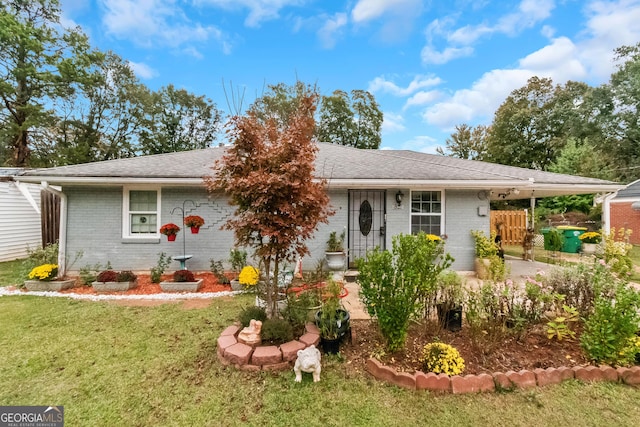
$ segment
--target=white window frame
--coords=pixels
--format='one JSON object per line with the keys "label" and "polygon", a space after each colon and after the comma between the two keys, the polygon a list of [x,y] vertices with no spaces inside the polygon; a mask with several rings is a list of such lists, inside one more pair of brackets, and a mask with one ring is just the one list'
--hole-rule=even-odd
{"label": "white window frame", "polygon": [[[440,236],[446,235],[445,218],[445,193],[444,189],[416,189],[411,191],[409,199],[409,227],[410,233],[413,233],[412,226],[412,218],[415,216],[440,216]],[[412,207],[413,193],[415,192],[440,192],[440,198],[441,210],[438,214],[430,213],[416,213],[412,212]]]}
{"label": "white window frame", "polygon": [[[122,237],[128,239],[139,239],[160,238],[159,228],[162,223],[161,220],[161,188],[156,186],[123,186],[123,193],[122,218],[123,229],[122,227]],[[156,208],[156,212],[158,229],[153,233],[137,234],[139,233],[131,233],[130,213],[129,209],[130,195],[130,191],[156,191],[157,197]]]}

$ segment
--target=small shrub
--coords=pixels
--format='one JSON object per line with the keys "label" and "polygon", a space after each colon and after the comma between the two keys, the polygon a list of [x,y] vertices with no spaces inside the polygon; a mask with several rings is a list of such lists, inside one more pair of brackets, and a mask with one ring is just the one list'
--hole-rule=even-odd
{"label": "small shrub", "polygon": [[496,234],[492,233],[490,238],[485,235],[484,232],[477,230],[473,230],[471,233],[474,239],[475,249],[475,253],[477,257],[482,258],[490,258],[498,255],[499,249],[498,245],[495,242],[495,235]]}
{"label": "small shrub", "polygon": [[429,239],[424,232],[417,235],[395,235],[392,240],[392,251],[382,251],[378,248],[368,252],[365,259],[358,259],[359,281],[361,288],[361,297],[370,315],[377,317],[378,325],[390,351],[396,351],[404,346],[410,319],[416,314],[423,301],[430,300],[435,292],[437,278],[441,272],[451,265],[453,258],[445,252],[443,241]]}
{"label": "small shrub", "polygon": [[174,272],[173,276],[173,280],[176,282],[195,282],[195,278],[194,273],[188,270],[178,270]]}
{"label": "small shrub", "polygon": [[597,363],[602,363],[616,366],[633,364],[635,356],[625,352],[630,342],[634,338],[640,323],[640,294],[626,283],[618,283],[612,291],[604,291],[596,295],[593,312],[585,321],[585,328],[580,340],[581,345],[591,360]]}
{"label": "small shrub", "polygon": [[44,247],[39,246],[34,249],[27,247],[27,253],[28,255],[26,259],[21,262],[21,275],[26,277],[35,267],[46,264],[53,264],[57,265],[58,261],[58,243],[49,244]]}
{"label": "small shrub", "polygon": [[156,266],[152,268],[150,273],[152,283],[160,283],[162,274],[164,274],[165,270],[167,269],[171,262],[171,257],[167,256],[164,252],[160,252],[158,262]]}
{"label": "small shrub", "polygon": [[250,306],[243,309],[240,313],[238,319],[243,327],[249,327],[251,319],[258,320],[263,322],[267,319],[267,315],[265,309],[260,307],[254,306]]}
{"label": "small shrub", "polygon": [[309,320],[309,309],[320,306],[321,302],[318,292],[314,289],[310,289],[299,293],[292,293],[288,294],[287,305],[281,314],[292,326],[296,334],[301,334],[304,330],[305,325]]}
{"label": "small shrub", "polygon": [[85,286],[86,285],[90,285],[92,282],[97,281],[97,277],[100,271],[104,270],[108,270],[112,269],[109,263],[107,263],[107,266],[103,267],[99,262],[94,265],[86,265],[80,268],[79,273],[79,277],[81,285]]}
{"label": "small shrub", "polygon": [[594,280],[595,278],[593,269],[594,268],[582,263],[565,266],[561,268],[554,268],[549,274],[545,276],[544,283],[552,289],[554,293],[564,295],[564,303],[577,309],[581,316],[586,316],[592,311],[594,298]]}
{"label": "small shrub", "polygon": [[464,360],[456,349],[450,345],[438,342],[425,345],[420,360],[424,372],[432,372],[438,374],[443,373],[451,376],[461,374],[465,368]]}
{"label": "small shrub", "polygon": [[136,280],[137,279],[137,275],[136,275],[131,271],[122,271],[118,273],[117,277],[117,281],[120,282],[132,282]]}
{"label": "small shrub", "polygon": [[237,275],[243,267],[247,264],[247,251],[235,248],[230,250],[230,256],[229,261],[232,269]]}
{"label": "small shrub", "polygon": [[217,282],[220,284],[229,284],[230,282],[229,278],[224,274],[224,269],[223,262],[220,260],[210,259],[210,269],[216,278]]}
{"label": "small shrub", "polygon": [[564,339],[570,341],[574,339],[576,334],[572,329],[572,325],[579,321],[579,314],[576,308],[564,305],[562,315],[556,317],[551,321],[547,323],[547,335],[549,339],[556,338],[558,342]]}
{"label": "small shrub", "polygon": [[97,277],[96,281],[101,282],[115,282],[119,281],[117,279],[118,275],[116,271],[110,270],[106,270],[101,272],[100,272]]}
{"label": "small shrub", "polygon": [[632,245],[628,243],[632,230],[625,230],[623,227],[616,232],[616,228],[611,228],[611,232],[603,234],[603,254],[604,260],[611,268],[613,272],[623,275],[629,274],[633,267],[633,263],[628,254],[632,247]]}
{"label": "small shrub", "polygon": [[287,320],[276,318],[268,319],[263,322],[261,332],[261,337],[263,341],[269,342],[275,344],[281,344],[293,340],[293,331],[292,326]]}

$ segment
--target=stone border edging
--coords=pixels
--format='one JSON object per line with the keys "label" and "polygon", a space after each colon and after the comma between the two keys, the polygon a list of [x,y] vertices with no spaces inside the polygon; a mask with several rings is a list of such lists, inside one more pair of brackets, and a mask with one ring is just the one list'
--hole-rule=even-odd
{"label": "stone border edging", "polygon": [[288,342],[279,346],[259,346],[253,347],[237,341],[237,336],[241,329],[238,325],[229,326],[223,331],[217,341],[217,355],[220,362],[226,366],[232,365],[241,370],[252,371],[276,371],[292,368],[297,356],[297,352],[313,345],[317,346],[320,342],[320,330],[313,324],[308,322],[305,326],[305,334],[296,340]]}
{"label": "stone border edging", "polygon": [[424,373],[419,371],[414,374],[403,372],[398,372],[394,369],[386,366],[373,357],[366,361],[366,370],[377,379],[404,388],[414,390],[429,390],[434,392],[460,394],[482,392],[493,392],[497,390],[526,389],[560,383],[566,380],[575,379],[585,382],[605,381],[616,382],[638,387],[640,386],[640,365],[629,368],[621,367],[616,369],[609,366],[583,366],[554,368],[514,371],[509,371],[501,373],[455,376],[450,377],[446,374]]}

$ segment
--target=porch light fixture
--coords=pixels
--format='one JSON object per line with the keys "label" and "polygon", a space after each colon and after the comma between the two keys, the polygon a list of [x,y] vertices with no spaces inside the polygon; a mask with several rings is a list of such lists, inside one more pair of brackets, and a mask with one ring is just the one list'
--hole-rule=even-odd
{"label": "porch light fixture", "polygon": [[404,194],[403,194],[401,190],[400,190],[395,194],[395,198],[396,202],[398,208],[401,207]]}

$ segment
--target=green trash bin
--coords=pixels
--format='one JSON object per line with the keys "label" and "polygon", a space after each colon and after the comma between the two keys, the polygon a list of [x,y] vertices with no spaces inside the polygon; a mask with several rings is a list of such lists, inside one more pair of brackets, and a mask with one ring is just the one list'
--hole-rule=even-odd
{"label": "green trash bin", "polygon": [[581,246],[581,241],[578,237],[588,230],[584,227],[566,226],[560,226],[556,228],[563,234],[564,240],[563,246],[560,252],[571,253],[579,253]]}

